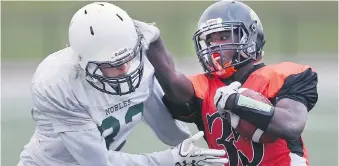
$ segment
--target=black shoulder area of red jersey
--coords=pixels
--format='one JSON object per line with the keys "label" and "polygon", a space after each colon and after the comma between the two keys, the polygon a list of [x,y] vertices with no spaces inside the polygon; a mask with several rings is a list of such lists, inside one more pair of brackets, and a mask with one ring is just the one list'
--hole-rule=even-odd
{"label": "black shoulder area of red jersey", "polygon": [[287,76],[283,85],[278,92],[275,99],[275,103],[279,101],[280,99],[284,98],[288,98],[301,102],[307,106],[309,112],[312,108],[313,108],[316,103],[318,99],[318,95],[317,88],[318,78],[317,73],[310,68],[309,68],[304,71],[300,73]]}

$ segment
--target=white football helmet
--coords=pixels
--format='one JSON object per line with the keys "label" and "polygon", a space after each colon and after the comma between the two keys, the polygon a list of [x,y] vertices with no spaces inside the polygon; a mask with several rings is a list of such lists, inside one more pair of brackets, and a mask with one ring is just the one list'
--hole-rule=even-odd
{"label": "white football helmet", "polygon": [[[80,66],[86,73],[86,79],[92,86],[101,91],[114,95],[123,95],[133,92],[139,86],[143,72],[143,66],[142,55],[143,51],[141,43],[142,37],[132,20],[126,12],[120,8],[112,4],[105,2],[94,2],[83,7],[74,14],[69,27],[69,37],[70,47],[78,54]],[[107,67],[118,67],[127,63],[130,65],[129,66],[127,73],[122,76],[110,77],[104,76],[100,70],[99,66],[103,65]]]}

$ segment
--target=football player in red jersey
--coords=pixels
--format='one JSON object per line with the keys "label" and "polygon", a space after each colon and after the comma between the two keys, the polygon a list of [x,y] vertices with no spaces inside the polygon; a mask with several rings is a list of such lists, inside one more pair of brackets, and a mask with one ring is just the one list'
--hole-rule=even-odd
{"label": "football player in red jersey", "polygon": [[[174,118],[187,122],[195,123],[199,130],[205,131],[205,139],[211,149],[227,149],[226,157],[231,161],[226,165],[233,166],[245,165],[250,166],[308,166],[308,156],[301,135],[306,123],[307,114],[314,106],[318,100],[317,87],[317,73],[309,66],[289,62],[267,65],[259,62],[264,54],[263,49],[265,42],[263,26],[255,12],[242,2],[232,1],[220,1],[211,5],[205,10],[200,18],[197,31],[193,37],[197,56],[203,68],[205,73],[187,77],[175,69],[172,59],[159,36],[160,32],[155,26],[136,21],[136,25],[141,29],[149,45],[148,57],[155,69],[155,74],[165,93],[164,101],[172,114]],[[232,127],[229,121],[224,118],[225,113],[232,113],[251,123],[263,131],[280,137],[277,141],[272,143],[258,143],[239,135]],[[238,90],[240,86],[259,92],[272,102],[273,106],[254,100],[243,100],[243,96],[239,94]]]}

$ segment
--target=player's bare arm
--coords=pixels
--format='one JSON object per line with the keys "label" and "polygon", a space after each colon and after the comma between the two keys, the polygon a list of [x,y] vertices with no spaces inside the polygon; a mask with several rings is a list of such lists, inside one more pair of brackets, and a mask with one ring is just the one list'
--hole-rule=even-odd
{"label": "player's bare arm", "polygon": [[142,33],[144,37],[145,44],[148,49],[147,52],[147,56],[149,60],[153,66],[155,70],[155,74],[168,99],[176,103],[186,103],[192,99],[194,95],[194,91],[193,86],[189,79],[182,73],[176,71],[172,58],[169,53],[165,47],[163,42],[160,36],[160,32],[158,28],[151,24],[148,24],[134,19],[134,23]]}
{"label": "player's bare arm", "polygon": [[293,139],[291,140],[299,139],[304,129],[307,118],[307,115],[308,111],[306,106],[302,103],[288,98],[284,98],[279,101],[276,105],[274,114],[268,126],[267,131],[286,139]]}
{"label": "player's bare arm", "polygon": [[288,140],[295,140],[299,139],[304,129],[307,118],[307,114],[314,106],[318,98],[317,89],[317,74],[309,68],[300,73],[288,78],[278,92],[273,105],[268,104],[242,95],[238,89],[241,85],[239,82],[232,82],[229,86],[223,87],[217,90],[214,100],[215,104],[220,111],[224,110],[227,112],[231,112],[237,115],[241,118],[255,125],[262,130]]}
{"label": "player's bare arm", "polygon": [[173,100],[173,102],[184,103],[188,102],[192,98],[194,94],[194,90],[191,82],[183,73],[176,71],[172,58],[167,50],[164,46],[163,42],[160,37],[159,39],[152,43],[151,43],[149,48],[147,52],[148,57],[155,69],[155,74],[166,95],[168,96],[170,100]]}

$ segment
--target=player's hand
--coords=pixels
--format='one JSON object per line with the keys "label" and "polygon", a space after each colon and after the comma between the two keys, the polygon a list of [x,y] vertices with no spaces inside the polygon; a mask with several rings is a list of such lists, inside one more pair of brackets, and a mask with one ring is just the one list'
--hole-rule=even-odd
{"label": "player's hand", "polygon": [[222,158],[226,153],[224,150],[206,149],[198,147],[194,145],[195,142],[203,137],[204,133],[205,132],[201,131],[196,134],[185,140],[180,144],[171,150],[171,152],[175,162],[175,166],[201,166],[205,165],[214,166],[222,166],[229,162],[227,158]]}
{"label": "player's hand", "polygon": [[238,93],[238,89],[241,87],[241,83],[236,81],[237,82],[232,82],[230,85],[218,88],[216,91],[214,98],[214,105],[216,106],[217,110],[222,117],[225,118],[226,114],[226,113],[231,112],[226,108],[226,104],[229,98],[232,94]]}
{"label": "player's hand", "polygon": [[139,31],[143,34],[144,37],[143,44],[146,49],[148,49],[149,45],[153,42],[157,40],[160,36],[160,31],[155,25],[155,23],[146,23],[141,21],[135,20],[134,21],[134,25],[138,27]]}

